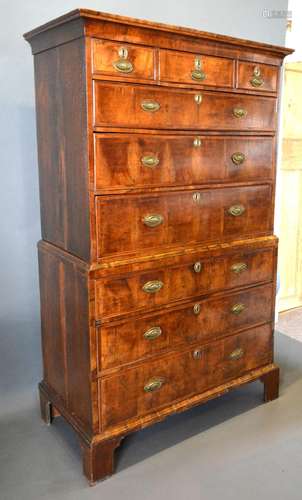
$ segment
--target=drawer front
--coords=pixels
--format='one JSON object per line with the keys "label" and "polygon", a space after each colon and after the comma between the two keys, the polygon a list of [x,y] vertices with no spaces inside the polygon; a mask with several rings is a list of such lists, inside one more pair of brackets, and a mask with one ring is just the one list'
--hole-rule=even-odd
{"label": "drawer front", "polygon": [[99,279],[95,280],[96,288],[96,319],[121,315],[136,311],[150,310],[177,300],[182,300],[201,295],[209,292],[233,288],[272,280],[274,275],[274,255],[272,249],[264,250],[259,249],[256,253],[242,252],[214,258],[197,260],[181,265],[161,268],[150,271],[135,273],[116,277]]}
{"label": "drawer front", "polygon": [[154,80],[155,74],[155,57],[154,50],[150,48],[133,45],[123,44],[116,42],[98,40],[94,39],[93,42],[93,72],[99,74],[120,77],[129,77],[148,80]]}
{"label": "drawer front", "polygon": [[95,148],[95,189],[117,188],[140,188],[157,186],[188,185],[215,182],[234,182],[267,179],[271,179],[273,175],[273,157],[274,139],[267,137],[245,137],[185,135],[174,136],[164,135],[130,134],[94,134]]}
{"label": "drawer front", "polygon": [[120,322],[113,325],[111,321],[108,327],[106,324],[98,328],[98,337],[99,371],[139,360],[147,356],[157,354],[180,345],[200,342],[204,343],[217,337],[237,332],[241,329],[250,327],[254,325],[270,321],[272,316],[272,310],[274,287],[270,284],[218,298],[209,298],[183,305],[177,309],[163,312]]}
{"label": "drawer front", "polygon": [[262,64],[258,64],[247,62],[241,62],[241,60],[238,64],[238,88],[253,90],[259,90],[264,91],[277,92],[278,77],[279,69],[278,67]]}
{"label": "drawer front", "polygon": [[147,195],[128,195],[117,197],[96,196],[96,214],[98,257],[119,254],[143,251],[150,251],[178,245],[197,244],[231,238],[240,238],[251,234],[256,235],[269,233],[271,229],[271,209],[272,198],[270,185],[248,187],[216,189],[193,192],[189,191]]}
{"label": "drawer front", "polygon": [[165,50],[160,50],[160,81],[205,85],[221,87],[233,87],[233,82],[234,64],[233,60],[225,58],[208,56],[182,52]]}
{"label": "drawer front", "polygon": [[133,128],[170,129],[184,129],[267,130],[275,129],[276,108],[275,99],[263,97],[235,95],[202,91],[176,90],[151,88],[126,84],[122,86],[114,84],[107,84],[100,82],[95,82],[95,106],[94,121],[96,126],[112,126]]}
{"label": "drawer front", "polygon": [[272,361],[272,326],[268,324],[213,343],[168,357],[164,357],[128,370],[99,381],[102,414],[101,419],[103,429],[116,425],[124,421],[137,418],[157,410],[178,401],[207,390],[239,376],[248,371],[266,365]]}

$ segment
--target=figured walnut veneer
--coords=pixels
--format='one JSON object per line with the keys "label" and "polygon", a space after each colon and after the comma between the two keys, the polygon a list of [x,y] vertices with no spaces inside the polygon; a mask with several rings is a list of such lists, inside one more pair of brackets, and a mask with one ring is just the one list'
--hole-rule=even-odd
{"label": "figured walnut veneer", "polygon": [[83,470],[91,484],[113,473],[115,449],[127,434],[257,379],[263,380],[265,401],[278,397],[279,369],[273,362],[273,332],[276,279],[277,240],[273,235],[277,109],[280,67],[289,49],[192,30],[80,9],[59,18],[26,34],[34,55],[42,232],[39,254],[43,360],[44,372],[40,388],[41,416],[48,423],[61,414],[78,434],[83,452]]}

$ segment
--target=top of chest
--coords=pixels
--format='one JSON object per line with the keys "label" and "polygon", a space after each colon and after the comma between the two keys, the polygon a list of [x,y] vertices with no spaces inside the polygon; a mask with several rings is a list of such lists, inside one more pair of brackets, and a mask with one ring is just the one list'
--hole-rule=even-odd
{"label": "top of chest", "polygon": [[135,80],[146,83],[155,83],[204,86],[211,88],[237,88],[253,92],[277,92],[278,69],[283,58],[292,51],[286,48],[209,33],[187,28],[183,28],[82,9],[77,9],[23,35],[30,43],[35,54],[85,36],[89,42],[86,53],[86,61],[91,60],[92,72],[100,78],[120,78],[131,81]]}

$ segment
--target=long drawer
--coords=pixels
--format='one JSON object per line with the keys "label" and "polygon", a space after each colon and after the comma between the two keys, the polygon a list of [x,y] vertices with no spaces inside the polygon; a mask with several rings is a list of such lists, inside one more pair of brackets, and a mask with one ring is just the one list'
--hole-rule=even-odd
{"label": "long drawer", "polygon": [[272,281],[274,274],[274,249],[258,249],[251,252],[245,250],[233,254],[210,258],[203,258],[175,266],[163,266],[153,270],[125,274],[115,277],[109,277],[95,280],[95,311],[97,319],[121,315],[136,311],[151,310],[174,301],[189,299],[206,293],[258,283]]}
{"label": "long drawer", "polygon": [[206,242],[226,240],[232,238],[237,239],[252,235],[261,235],[270,233],[272,229],[272,193],[270,185],[216,189],[193,191],[167,192],[160,194],[112,196],[96,196],[96,226],[98,257],[172,247],[177,245],[202,244]]}
{"label": "long drawer", "polygon": [[[207,390],[239,376],[248,371],[269,364],[272,360],[272,327],[270,323],[218,341],[167,357],[158,358],[154,361],[146,362],[138,367],[120,371],[116,374],[104,379],[99,379],[99,397],[102,402],[101,409],[101,424],[103,429],[107,428],[152,412],[178,401]],[[114,404],[111,396],[114,395]]]}
{"label": "long drawer", "polygon": [[98,348],[98,372],[141,359],[181,345],[199,342],[204,343],[215,338],[236,332],[242,329],[270,321],[272,317],[272,311],[274,288],[272,283],[254,288],[217,297],[207,298],[194,302],[187,303],[171,310],[167,310],[113,323],[105,324],[97,328]]}
{"label": "long drawer", "polygon": [[273,167],[274,141],[271,137],[231,136],[180,135],[120,134],[104,133],[106,134],[94,134],[95,154],[95,178],[94,185],[96,189],[138,188],[164,186],[181,186],[215,182],[242,182],[273,178]]}
{"label": "long drawer", "polygon": [[135,128],[167,129],[224,130],[274,130],[276,125],[276,102],[275,98],[222,93],[207,91],[201,91],[162,89],[126,84],[122,86],[117,84],[110,84],[94,81],[94,126],[109,126]]}

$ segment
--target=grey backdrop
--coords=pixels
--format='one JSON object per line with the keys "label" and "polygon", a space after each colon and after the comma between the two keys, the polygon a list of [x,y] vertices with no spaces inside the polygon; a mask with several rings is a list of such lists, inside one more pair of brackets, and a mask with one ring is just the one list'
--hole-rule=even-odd
{"label": "grey backdrop", "polygon": [[83,0],[80,4],[73,0],[0,0],[2,19],[0,37],[0,99],[1,181],[0,212],[1,216],[0,275],[1,282],[0,295],[0,410],[9,411],[22,402],[26,403],[41,375],[39,304],[36,244],[40,237],[40,230],[34,99],[33,62],[29,45],[22,38],[23,33],[49,20],[78,7],[88,8],[195,28],[284,46],[286,23],[285,19],[271,19],[263,16],[263,10],[283,10],[287,8],[287,0],[224,0],[188,0],[184,1],[170,0],[118,0],[88,1]]}

